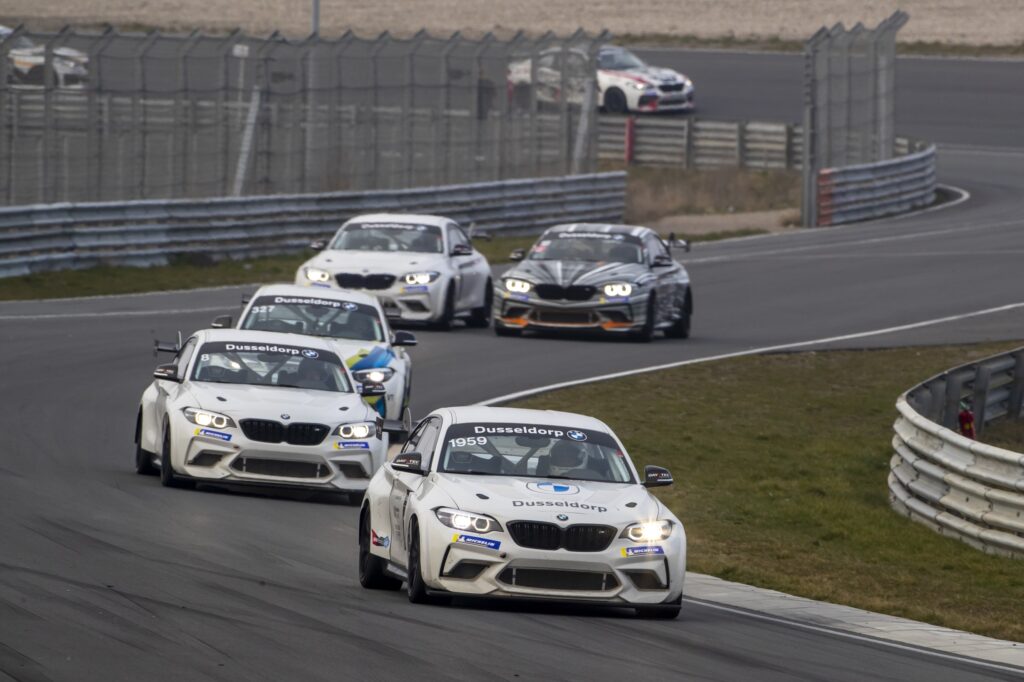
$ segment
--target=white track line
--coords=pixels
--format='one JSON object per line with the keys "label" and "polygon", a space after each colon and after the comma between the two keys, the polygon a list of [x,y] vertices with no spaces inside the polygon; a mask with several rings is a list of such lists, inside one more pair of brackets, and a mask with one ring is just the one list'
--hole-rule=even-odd
{"label": "white track line", "polygon": [[1001,306],[886,328],[837,336],[763,347],[669,363],[557,383],[500,396],[476,403],[483,406],[499,404],[555,390],[668,369],[702,363],[779,351],[851,340],[905,331],[1002,312],[1024,308],[1024,301]]}
{"label": "white track line", "polygon": [[236,305],[230,304],[221,306],[199,308],[177,309],[164,309],[137,311],[84,312],[80,313],[66,313],[19,315],[0,315],[0,321],[39,320],[76,318],[134,317],[213,312],[233,309]]}
{"label": "white track line", "polygon": [[825,626],[817,625],[740,608],[736,608],[701,599],[684,597],[683,601],[748,617],[792,627],[819,632],[876,645],[918,653],[922,655],[965,663],[974,666],[1002,672],[1020,674],[1023,670],[1019,667],[991,662],[961,654],[955,654],[870,636]]}

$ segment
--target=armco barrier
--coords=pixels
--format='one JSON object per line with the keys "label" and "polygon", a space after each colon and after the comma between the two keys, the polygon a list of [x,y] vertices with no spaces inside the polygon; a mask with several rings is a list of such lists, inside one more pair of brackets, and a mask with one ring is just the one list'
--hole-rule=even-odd
{"label": "armco barrier", "polygon": [[474,222],[480,231],[516,234],[535,232],[559,222],[621,221],[625,203],[625,172],[594,174],[383,191],[220,198],[200,200],[153,200],[107,203],[67,203],[0,208],[0,278],[54,269],[85,267],[99,263],[142,266],[163,263],[172,255],[201,253],[217,257],[246,257],[300,250],[313,239],[326,237],[351,215],[375,212],[413,212],[446,215],[467,226]]}
{"label": "armco barrier", "polygon": [[[936,191],[936,148],[932,145],[922,150],[875,163],[820,170],[817,175],[817,224],[823,226],[852,222],[902,213],[934,203]],[[914,147],[913,143],[907,143],[907,147]]]}
{"label": "armco barrier", "polygon": [[988,445],[961,435],[952,429],[957,423],[960,400],[967,398],[971,403],[979,437],[984,431],[986,423],[998,418],[1020,418],[1024,388],[1024,347],[1016,350],[949,370],[907,391],[897,402],[899,416],[895,422],[894,449],[888,481],[891,504],[896,510],[944,535],[956,538],[989,553],[1024,558],[1024,454]]}

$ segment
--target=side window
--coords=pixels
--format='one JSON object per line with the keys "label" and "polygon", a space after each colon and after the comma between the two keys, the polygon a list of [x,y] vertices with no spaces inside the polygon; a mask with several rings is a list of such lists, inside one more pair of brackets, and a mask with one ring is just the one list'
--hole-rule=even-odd
{"label": "side window", "polygon": [[663,255],[670,255],[663,242],[655,235],[647,235],[644,239],[644,247],[647,252],[648,264],[653,263],[656,256]]}
{"label": "side window", "polygon": [[458,226],[454,225],[449,225],[447,229],[448,233],[449,247],[449,252],[452,252],[457,245],[462,245],[471,246],[470,240]]}
{"label": "side window", "polygon": [[440,428],[441,420],[435,417],[430,419],[427,423],[420,437],[417,447],[417,451],[423,455],[423,466],[424,470],[429,470],[431,465],[433,452],[437,444],[438,439],[440,435]]}
{"label": "side window", "polygon": [[428,422],[424,421],[415,427],[406,442],[401,449],[400,453],[414,452],[419,441],[427,426]]}
{"label": "side window", "polygon": [[191,337],[184,345],[176,357],[175,363],[177,366],[177,372],[179,376],[184,376],[191,358],[195,350],[197,342],[195,337]]}

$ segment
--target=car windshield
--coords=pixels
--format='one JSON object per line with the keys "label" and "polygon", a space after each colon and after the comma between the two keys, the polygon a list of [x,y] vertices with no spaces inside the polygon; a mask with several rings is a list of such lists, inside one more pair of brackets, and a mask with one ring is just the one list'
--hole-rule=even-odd
{"label": "car windshield", "polygon": [[441,229],[437,226],[402,223],[359,223],[345,226],[335,239],[330,248],[336,250],[396,252],[443,253],[443,241]]}
{"label": "car windshield", "polygon": [[625,454],[611,435],[606,432],[562,426],[506,423],[468,423],[451,425],[446,433],[438,471],[450,473],[535,478],[583,480],[620,483],[633,483],[634,479]]}
{"label": "car windshield", "polygon": [[384,327],[376,308],[371,305],[335,299],[295,296],[260,296],[255,298],[241,323],[240,328],[247,329],[301,334],[315,336],[381,342],[385,340]]}
{"label": "car windshield", "polygon": [[271,343],[233,342],[206,342],[199,349],[191,377],[193,381],[318,390],[345,393],[352,392],[351,384],[338,356],[327,351],[305,347]]}
{"label": "car windshield", "polygon": [[599,52],[598,59],[598,68],[604,70],[628,70],[645,68],[646,64],[628,50],[620,49],[604,50]]}
{"label": "car windshield", "polygon": [[532,248],[529,255],[529,260],[559,260],[628,263],[643,263],[641,240],[630,235],[605,233],[557,232],[544,235]]}

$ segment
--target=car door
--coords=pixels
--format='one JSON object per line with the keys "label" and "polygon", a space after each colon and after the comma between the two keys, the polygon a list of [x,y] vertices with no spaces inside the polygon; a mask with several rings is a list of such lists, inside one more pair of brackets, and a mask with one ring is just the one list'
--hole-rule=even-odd
{"label": "car door", "polygon": [[[389,467],[389,472],[392,477],[392,485],[389,503],[391,526],[390,556],[392,561],[406,567],[410,537],[408,537],[409,521],[411,514],[409,507],[409,497],[424,484],[425,477],[418,474],[395,471]],[[439,417],[431,417],[421,422],[401,452],[421,452],[424,470],[429,470],[432,453],[440,434],[440,425],[441,421]]]}
{"label": "car door", "polygon": [[456,309],[462,311],[483,305],[485,278],[483,274],[486,267],[486,260],[472,246],[470,239],[458,225],[452,223],[447,226],[449,255],[450,263],[458,281],[456,297]]}
{"label": "car door", "polygon": [[655,233],[648,233],[643,240],[646,259],[652,275],[656,278],[654,289],[657,293],[657,316],[658,322],[670,319],[674,316],[673,311],[677,306],[682,306],[685,294],[682,285],[682,267],[673,259],[669,250],[661,239]]}

